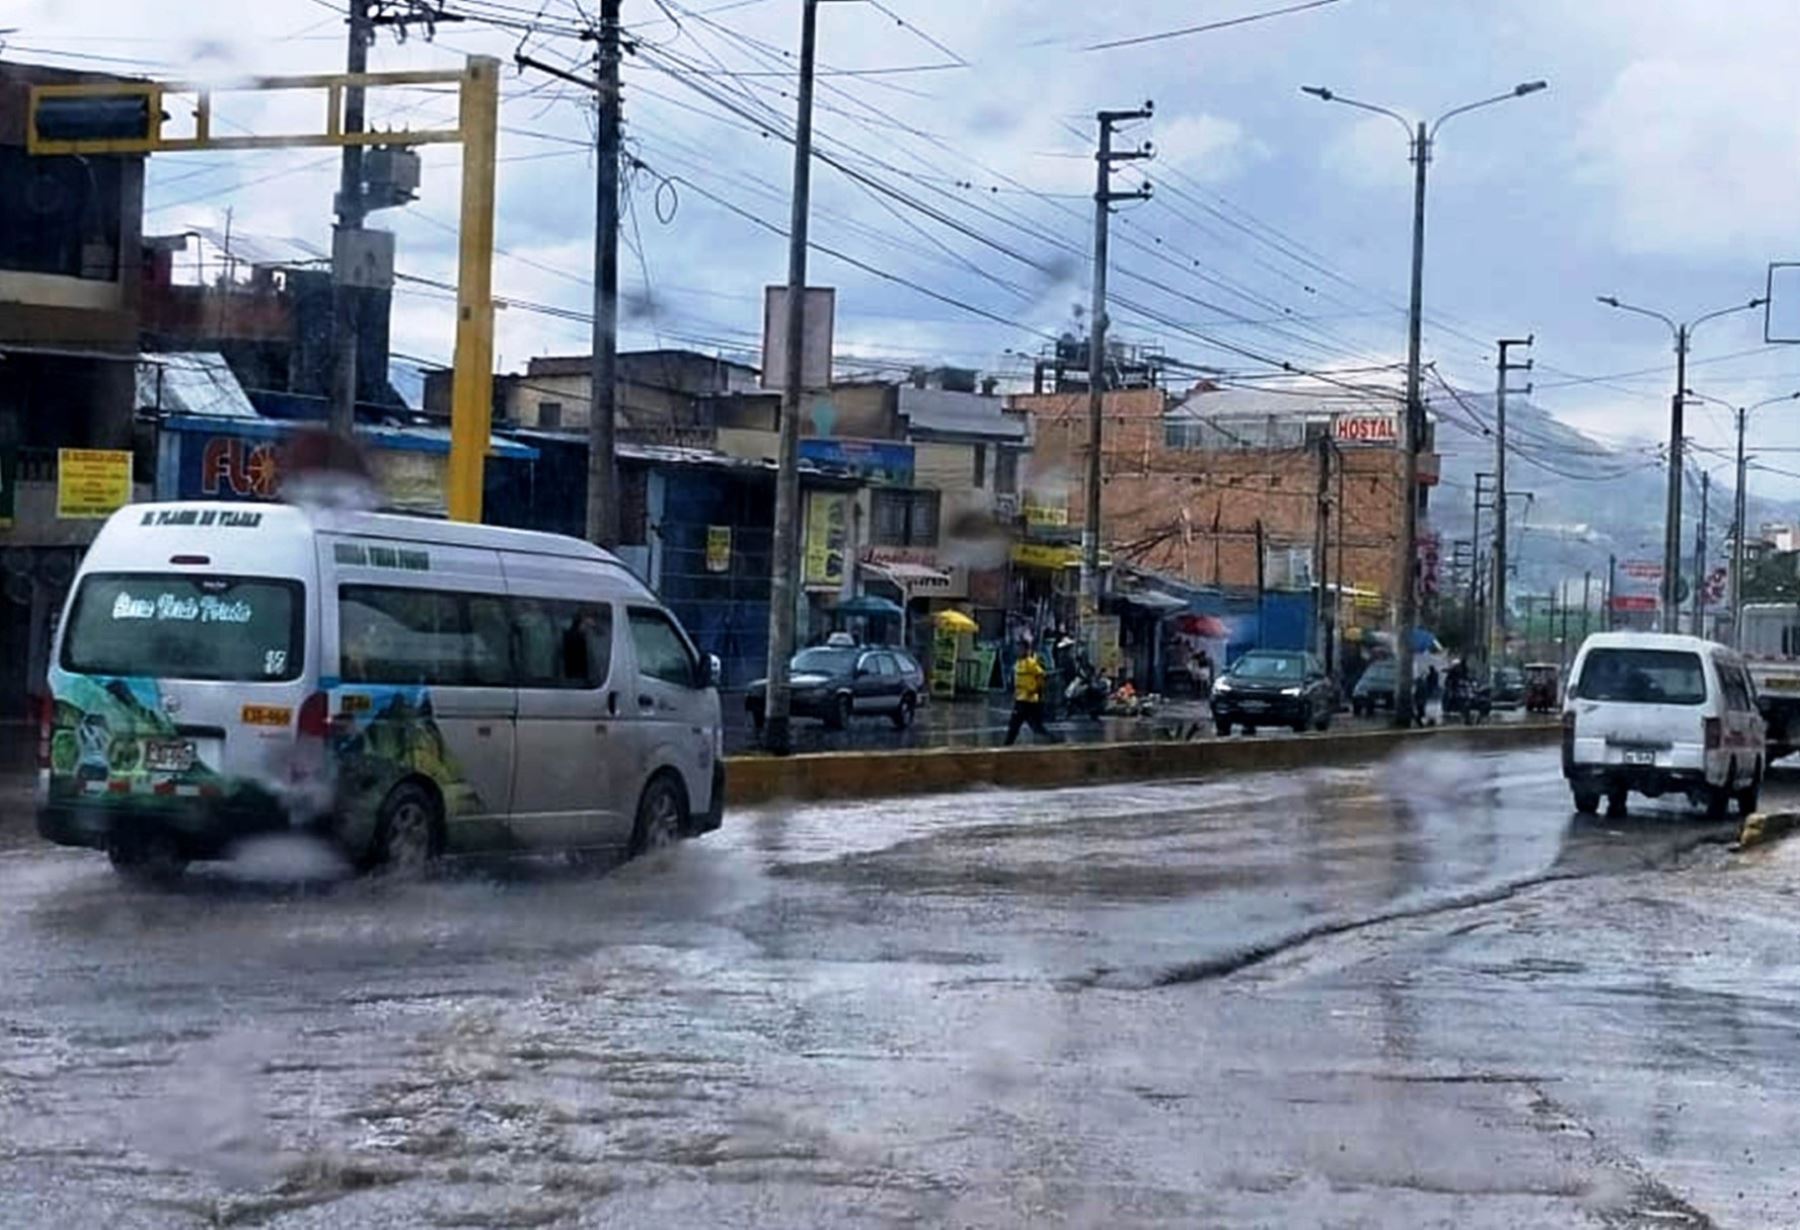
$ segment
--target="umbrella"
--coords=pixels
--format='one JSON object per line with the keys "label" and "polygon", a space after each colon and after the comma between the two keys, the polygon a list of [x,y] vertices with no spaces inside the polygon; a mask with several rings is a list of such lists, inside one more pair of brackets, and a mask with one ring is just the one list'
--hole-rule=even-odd
{"label": "umbrella", "polygon": [[861,595],[838,604],[834,613],[840,616],[885,617],[901,618],[904,613],[899,605],[888,599],[870,595]]}
{"label": "umbrella", "polygon": [[1228,631],[1222,620],[1213,615],[1187,614],[1177,618],[1176,623],[1177,629],[1181,634],[1210,639],[1227,639]]}
{"label": "umbrella", "polygon": [[978,631],[978,624],[969,616],[963,612],[953,609],[947,609],[937,613],[934,617],[937,624],[940,628],[959,633],[972,633]]}

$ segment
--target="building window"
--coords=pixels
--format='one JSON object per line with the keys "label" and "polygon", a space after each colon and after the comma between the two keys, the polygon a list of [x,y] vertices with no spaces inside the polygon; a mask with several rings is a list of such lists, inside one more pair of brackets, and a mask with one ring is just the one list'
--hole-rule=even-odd
{"label": "building window", "polygon": [[910,490],[878,489],[871,494],[872,543],[881,546],[936,546],[938,539],[939,492],[933,490]]}
{"label": "building window", "polygon": [[1000,494],[1016,494],[1018,489],[1017,477],[1018,465],[1018,451],[1002,447],[996,453],[994,480],[996,492]]}
{"label": "building window", "polygon": [[987,448],[985,444],[975,444],[973,448],[973,486],[980,489],[986,485],[987,457]]}
{"label": "building window", "polygon": [[542,401],[538,404],[537,415],[537,426],[542,429],[555,430],[561,428],[563,407],[560,401]]}

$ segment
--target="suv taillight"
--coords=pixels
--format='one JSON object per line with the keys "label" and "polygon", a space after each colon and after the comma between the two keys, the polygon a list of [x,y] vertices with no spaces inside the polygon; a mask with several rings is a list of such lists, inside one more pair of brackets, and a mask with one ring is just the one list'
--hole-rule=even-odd
{"label": "suv taillight", "polygon": [[300,737],[324,739],[330,734],[329,709],[329,697],[324,691],[311,693],[300,707],[297,720],[297,733]]}
{"label": "suv taillight", "polygon": [[55,699],[47,693],[39,697],[38,714],[39,719],[36,755],[38,769],[50,769],[52,762],[52,742]]}
{"label": "suv taillight", "polygon": [[1576,713],[1572,710],[1567,710],[1561,716],[1561,748],[1563,765],[1566,771],[1573,763],[1576,728]]}
{"label": "suv taillight", "polygon": [[1723,737],[1722,722],[1719,717],[1706,717],[1703,722],[1703,741],[1705,750],[1712,751],[1720,749],[1723,745]]}

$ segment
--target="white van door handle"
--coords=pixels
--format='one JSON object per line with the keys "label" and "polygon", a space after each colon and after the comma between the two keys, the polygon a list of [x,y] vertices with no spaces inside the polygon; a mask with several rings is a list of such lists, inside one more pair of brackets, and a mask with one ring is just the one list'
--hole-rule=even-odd
{"label": "white van door handle", "polygon": [[638,702],[640,708],[652,708],[656,705],[653,697],[648,695],[639,695]]}

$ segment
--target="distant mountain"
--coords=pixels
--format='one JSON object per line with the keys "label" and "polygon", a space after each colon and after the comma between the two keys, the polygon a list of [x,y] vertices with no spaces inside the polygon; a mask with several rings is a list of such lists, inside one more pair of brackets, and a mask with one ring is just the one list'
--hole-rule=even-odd
{"label": "distant mountain", "polygon": [[[1667,468],[1643,450],[1621,451],[1583,434],[1520,395],[1507,400],[1509,492],[1534,492],[1534,500],[1510,499],[1509,539],[1520,570],[1513,591],[1544,593],[1592,569],[1596,587],[1603,583],[1609,558],[1661,560]],[[1492,474],[1496,463],[1493,436],[1476,434],[1475,423],[1491,429],[1495,419],[1494,394],[1462,392],[1460,403],[1439,392],[1429,407],[1437,416],[1437,440],[1443,481],[1430,496],[1430,520],[1444,540],[1444,560],[1449,561],[1453,541],[1469,538],[1477,473]],[[1731,474],[1715,474],[1709,498],[1709,561],[1715,567],[1725,562],[1732,509]],[[1796,518],[1795,504],[1751,497],[1746,510],[1750,525]],[[1683,503],[1683,559],[1691,567],[1700,493],[1691,483]],[[1491,540],[1492,511],[1481,514],[1483,540]]]}

